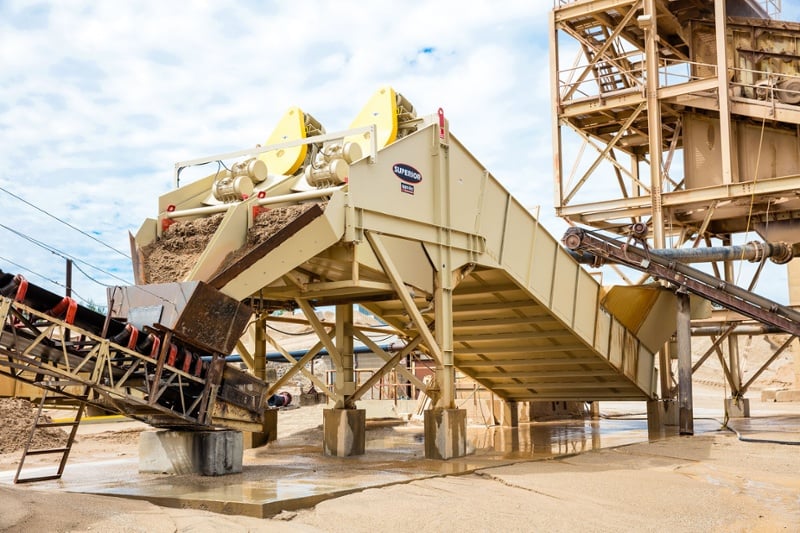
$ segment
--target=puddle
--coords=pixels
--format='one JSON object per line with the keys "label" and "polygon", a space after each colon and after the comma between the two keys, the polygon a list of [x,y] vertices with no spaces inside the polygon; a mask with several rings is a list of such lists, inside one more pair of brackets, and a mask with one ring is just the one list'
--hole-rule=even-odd
{"label": "puddle", "polygon": [[[465,473],[478,469],[505,465],[515,462],[541,459],[648,441],[647,422],[642,419],[603,419],[528,423],[523,423],[517,428],[470,426],[467,432],[467,456],[446,461],[424,459],[423,426],[414,424],[371,429],[366,432],[366,454],[349,458],[326,457],[322,453],[322,433],[317,429],[284,438],[264,448],[246,452],[242,474],[214,477],[141,474],[135,459],[90,462],[70,465],[61,481],[43,483],[38,487],[149,500],[159,505],[203,509],[223,513],[263,517],[314,505],[323,500],[361,490],[436,476]],[[719,424],[696,422],[695,432],[716,430]]]}

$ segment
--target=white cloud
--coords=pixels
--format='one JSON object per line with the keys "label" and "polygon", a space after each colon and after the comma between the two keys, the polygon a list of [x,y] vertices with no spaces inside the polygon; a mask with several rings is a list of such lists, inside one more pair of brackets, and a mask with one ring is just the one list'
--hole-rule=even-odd
{"label": "white cloud", "polygon": [[[543,218],[553,220],[547,18],[552,3],[515,0],[506,2],[346,1],[267,2],[199,1],[192,2],[63,0],[38,3],[17,0],[0,3],[0,155],[0,185],[120,249],[128,251],[127,231],[135,231],[145,217],[156,215],[157,197],[171,187],[173,162],[262,143],[286,108],[296,104],[316,117],[330,131],[344,129],[374,90],[386,83],[403,93],[423,115],[443,107],[457,138],[526,206],[542,205]],[[122,257],[0,192],[0,221],[126,279],[131,267]],[[58,258],[0,230],[0,255],[56,280],[63,280],[63,265]],[[104,289],[76,274],[77,292],[96,301],[105,301]],[[103,273],[91,274],[105,283],[119,283]],[[18,271],[0,258],[0,268]]]}

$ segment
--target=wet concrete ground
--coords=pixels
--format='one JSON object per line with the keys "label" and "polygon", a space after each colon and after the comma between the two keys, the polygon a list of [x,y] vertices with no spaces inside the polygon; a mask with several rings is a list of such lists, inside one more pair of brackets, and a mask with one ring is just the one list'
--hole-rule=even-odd
{"label": "wet concrete ground", "polygon": [[[648,441],[647,422],[642,416],[624,416],[590,420],[523,423],[517,428],[471,426],[468,431],[468,456],[447,461],[424,459],[423,430],[421,423],[392,426],[368,423],[366,455],[349,458],[326,457],[322,455],[322,431],[318,425],[287,435],[280,435],[277,441],[264,448],[245,451],[243,473],[234,475],[214,477],[142,474],[138,472],[138,461],[135,455],[117,458],[106,456],[69,463],[62,480],[37,483],[34,488],[143,499],[162,506],[203,509],[221,513],[266,517],[288,510],[310,507],[321,501],[361,490],[434,477],[469,473],[479,469],[502,466],[520,462],[542,460]],[[738,420],[731,424],[746,438],[785,440],[800,440],[800,418],[796,414]],[[695,434],[720,430],[720,421],[701,411],[695,413]],[[13,471],[0,472],[0,484],[12,483]],[[305,416],[316,416],[322,412],[316,409]]]}

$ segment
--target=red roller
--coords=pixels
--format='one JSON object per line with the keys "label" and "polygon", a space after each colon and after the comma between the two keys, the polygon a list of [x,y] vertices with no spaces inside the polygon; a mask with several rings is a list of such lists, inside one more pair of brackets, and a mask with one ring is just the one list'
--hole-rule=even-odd
{"label": "red roller", "polygon": [[169,354],[167,360],[167,364],[174,367],[177,359],[178,352],[178,348],[175,344],[171,344]]}
{"label": "red roller", "polygon": [[193,355],[188,349],[184,349],[184,356],[182,368],[183,372],[189,373],[191,368],[192,361]]}
{"label": "red roller", "polygon": [[65,296],[59,303],[46,313],[57,318],[59,317],[64,316],[64,321],[69,324],[73,324],[78,306],[77,302],[71,298]]}
{"label": "red roller", "polygon": [[16,280],[18,284],[17,290],[15,296],[15,302],[22,302],[25,298],[28,287],[28,281],[21,275],[17,275]]}
{"label": "red roller", "polygon": [[130,334],[127,346],[128,349],[135,350],[137,345],[139,330],[131,324],[126,324],[126,329],[130,330]]}
{"label": "red roller", "polygon": [[150,353],[150,357],[157,358],[160,350],[160,346],[161,340],[158,336],[151,334],[152,342],[151,352]]}

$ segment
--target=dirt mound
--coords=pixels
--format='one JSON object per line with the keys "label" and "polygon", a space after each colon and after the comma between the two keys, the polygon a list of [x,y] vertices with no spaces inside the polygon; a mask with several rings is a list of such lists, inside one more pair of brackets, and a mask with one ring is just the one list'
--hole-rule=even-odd
{"label": "dirt mound", "polygon": [[[37,408],[29,401],[17,398],[0,398],[0,454],[14,452],[23,449],[29,437],[31,425],[33,425]],[[61,428],[41,428],[36,431],[30,449],[52,448],[64,446],[67,440],[67,435]],[[43,416],[44,421],[50,422],[49,417]]]}
{"label": "dirt mound", "polygon": [[[746,381],[771,358],[777,348],[786,340],[786,336],[781,334],[773,335],[755,335],[748,337],[743,336],[739,338],[739,356],[744,381]],[[750,388],[754,391],[759,391],[764,388],[771,387],[783,388],[792,386],[794,381],[793,362],[793,345],[777,357],[758,378]],[[695,382],[719,388],[727,386],[724,372],[716,354],[712,354],[693,375]],[[695,363],[711,346],[711,339],[706,337],[692,339],[692,346]],[[728,356],[727,343],[723,343],[722,349],[726,363],[728,363]]]}
{"label": "dirt mound", "polygon": [[208,217],[187,221],[178,221],[169,226],[160,239],[142,249],[147,283],[161,283],[181,281],[192,268],[221,223],[225,213],[220,213]]}

